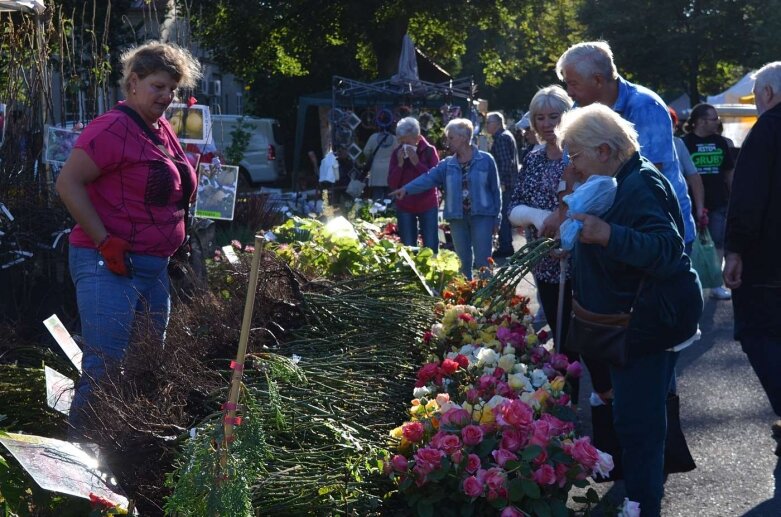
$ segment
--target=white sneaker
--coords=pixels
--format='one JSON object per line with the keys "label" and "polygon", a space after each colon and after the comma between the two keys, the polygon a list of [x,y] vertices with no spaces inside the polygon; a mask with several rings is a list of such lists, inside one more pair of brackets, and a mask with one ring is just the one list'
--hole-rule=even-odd
{"label": "white sneaker", "polygon": [[710,297],[714,299],[721,300],[731,300],[731,294],[730,290],[722,286],[715,288],[711,289]]}

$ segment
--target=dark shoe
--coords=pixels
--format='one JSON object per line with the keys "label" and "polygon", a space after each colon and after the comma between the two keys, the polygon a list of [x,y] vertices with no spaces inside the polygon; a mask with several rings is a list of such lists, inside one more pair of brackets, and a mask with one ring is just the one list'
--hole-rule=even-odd
{"label": "dark shoe", "polygon": [[771,429],[773,437],[777,440],[781,440],[781,419],[779,419],[771,425]]}
{"label": "dark shoe", "polygon": [[512,256],[514,254],[514,250],[512,249],[498,249],[493,252],[492,257],[495,258],[504,258]]}

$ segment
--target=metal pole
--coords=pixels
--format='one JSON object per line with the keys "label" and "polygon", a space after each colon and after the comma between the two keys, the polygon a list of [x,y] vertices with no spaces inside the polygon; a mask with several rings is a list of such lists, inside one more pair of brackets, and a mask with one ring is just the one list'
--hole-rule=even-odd
{"label": "metal pole", "polygon": [[557,353],[561,353],[562,332],[565,289],[566,280],[567,256],[565,255],[561,257],[560,262],[559,290],[558,295],[557,312],[556,333],[554,337],[555,341],[555,349]]}

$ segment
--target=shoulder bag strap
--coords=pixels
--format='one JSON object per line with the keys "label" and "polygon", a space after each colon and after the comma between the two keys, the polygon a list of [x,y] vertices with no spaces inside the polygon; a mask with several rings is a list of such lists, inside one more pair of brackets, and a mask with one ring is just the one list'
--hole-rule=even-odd
{"label": "shoulder bag strap", "polygon": [[[189,202],[195,187],[189,174],[183,174],[179,169],[175,160],[172,159],[176,169],[179,174],[182,185],[183,196],[178,206],[185,210],[185,220],[186,234],[189,230],[189,212],[190,204]],[[136,111],[126,105],[120,104],[113,109],[121,111],[130,117],[145,133],[155,145],[160,146],[164,150],[166,149],[164,143],[157,134],[153,132]],[[179,157],[180,160],[186,160],[186,157]]]}

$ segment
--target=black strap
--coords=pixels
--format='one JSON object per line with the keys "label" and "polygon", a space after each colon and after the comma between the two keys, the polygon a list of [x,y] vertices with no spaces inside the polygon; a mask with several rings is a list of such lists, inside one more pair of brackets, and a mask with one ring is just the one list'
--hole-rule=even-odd
{"label": "black strap", "polygon": [[[179,175],[183,193],[182,199],[178,206],[185,211],[185,224],[186,234],[189,229],[189,218],[190,200],[195,188],[190,175],[180,170],[175,160],[172,160]],[[123,104],[118,104],[114,108],[128,115],[145,133],[156,146],[162,146],[165,150],[165,145],[158,135],[148,126],[137,112],[131,108]],[[183,166],[186,166],[186,156],[182,156],[178,159],[183,161]]]}

